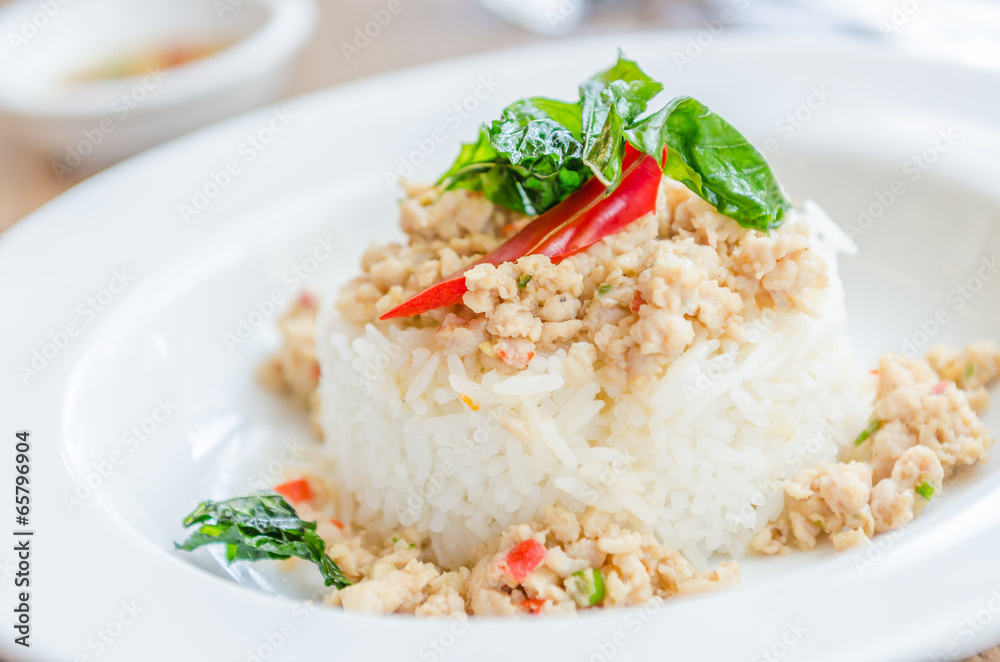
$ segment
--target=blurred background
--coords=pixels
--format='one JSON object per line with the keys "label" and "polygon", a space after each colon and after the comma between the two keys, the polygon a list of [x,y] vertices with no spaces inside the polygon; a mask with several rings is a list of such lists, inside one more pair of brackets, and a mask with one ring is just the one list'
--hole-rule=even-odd
{"label": "blurred background", "polygon": [[116,161],[172,137],[264,103],[396,69],[494,49],[614,31],[688,29],[701,38],[723,31],[755,29],[839,31],[932,58],[960,59],[972,66],[1000,68],[1000,3],[973,0],[343,0],[0,0],[0,203],[0,231],[67,188]]}

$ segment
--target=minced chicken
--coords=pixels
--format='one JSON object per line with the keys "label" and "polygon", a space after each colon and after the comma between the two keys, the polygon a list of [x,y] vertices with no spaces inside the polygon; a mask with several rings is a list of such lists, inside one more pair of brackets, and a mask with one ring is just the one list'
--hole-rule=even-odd
{"label": "minced chicken", "polygon": [[[422,541],[412,529],[404,529],[389,540],[371,544],[363,532],[356,532],[330,517],[329,504],[324,501],[325,490],[320,486],[312,503],[295,505],[301,517],[318,521],[317,531],[328,544],[327,552],[353,582],[351,586],[329,593],[324,602],[354,611],[374,613],[408,613],[420,616],[567,614],[591,606],[635,606],[662,599],[708,591],[739,584],[739,569],[735,561],[722,562],[715,571],[698,571],[677,552],[644,535],[620,528],[609,516],[589,508],[579,516],[561,507],[548,508],[543,522],[510,526],[492,548],[484,549],[476,566],[447,572],[425,558]],[[583,572],[598,572],[604,587],[600,600],[590,604],[580,593],[576,578]],[[527,541],[536,546],[535,557],[513,570],[510,556]]]}
{"label": "minced chicken", "polygon": [[[438,326],[437,339],[444,352],[465,355],[477,351],[485,369],[523,369],[537,352],[577,346],[576,353],[612,367],[611,379],[634,381],[656,375],[694,343],[721,337],[742,341],[745,323],[760,316],[762,308],[810,312],[810,292],[827,286],[826,264],[809,248],[807,225],[791,219],[768,234],[742,228],[678,182],[664,178],[656,211],[557,265],[541,254],[498,265],[481,264],[466,272],[465,305],[430,311],[417,318],[392,323]],[[478,259],[525,226],[527,221],[468,191],[417,190],[402,205],[401,219],[408,241],[374,246],[362,257],[362,275],[343,287],[337,306],[346,321],[368,324],[400,303]]]}
{"label": "minced chicken", "polygon": [[944,480],[963,468],[985,460],[994,439],[975,412],[972,402],[986,399],[985,389],[1000,376],[1000,347],[995,343],[974,343],[960,353],[941,348],[933,349],[927,361],[888,354],[880,359],[875,405],[871,423],[850,451],[848,461],[804,469],[785,486],[786,504],[784,514],[755,537],[751,546],[766,554],[786,553],[790,541],[803,550],[815,547],[820,536],[826,534],[838,550],[867,543],[873,535],[900,527],[912,520],[931,499],[942,490]]}

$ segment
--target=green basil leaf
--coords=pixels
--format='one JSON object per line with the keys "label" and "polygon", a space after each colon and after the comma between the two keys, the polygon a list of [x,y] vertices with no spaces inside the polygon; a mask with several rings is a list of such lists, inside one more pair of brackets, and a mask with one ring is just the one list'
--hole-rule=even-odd
{"label": "green basil leaf", "polygon": [[645,111],[647,102],[662,90],[662,85],[643,72],[634,61],[628,60],[619,53],[618,62],[611,68],[594,76],[579,87],[581,97],[584,162],[599,179],[611,190],[617,187],[621,180],[624,151],[623,133],[626,127]]}
{"label": "green basil leaf", "polygon": [[624,154],[623,132],[626,126],[626,119],[617,110],[616,106],[612,105],[601,110],[601,124],[597,133],[585,135],[585,147],[586,151],[584,162],[596,177],[611,190],[617,187],[620,183],[622,175],[622,165]]}
{"label": "green basil leaf", "polygon": [[582,131],[582,120],[579,104],[575,102],[568,102],[541,97],[530,97],[510,104],[502,113],[511,119],[526,117],[536,120],[551,120],[571,134],[578,141]]}
{"label": "green basil leaf", "polygon": [[282,496],[275,494],[261,494],[220,501],[206,501],[201,503],[183,521],[185,527],[201,524],[182,544],[174,543],[178,550],[189,551],[210,544],[225,544],[227,562],[231,563],[236,561],[281,560],[294,557],[311,561],[318,566],[327,586],[333,585],[340,589],[351,583],[334,561],[327,556],[325,543],[315,531],[317,523],[300,520],[294,509]]}
{"label": "green basil leaf", "polygon": [[464,145],[454,165],[440,179],[450,188],[462,188],[481,192],[493,202],[525,214],[536,215],[557,204],[582,184],[586,169],[581,160],[582,146],[579,139],[581,123],[579,105],[538,97],[519,101],[505,108],[500,118],[482,129],[476,143]]}
{"label": "green basil leaf", "polygon": [[527,98],[506,106],[499,119],[481,128],[477,141],[463,146],[454,164],[438,181],[446,187],[478,191],[497,204],[527,215],[538,215],[559,203],[594,175],[611,191],[620,184],[626,141],[661,162],[664,146],[669,148],[663,174],[681,182],[743,227],[766,231],[779,225],[790,206],[764,157],[733,127],[694,98],[678,97],[662,109],[643,118],[648,102],[662,90],[662,85],[647,75],[637,64],[620,53],[616,64],[579,85],[579,102],[572,103],[541,97]]}
{"label": "green basil leaf", "polygon": [[490,137],[485,127],[481,127],[480,131],[476,142],[463,144],[460,149],[460,153],[449,170],[442,175],[439,181],[452,180],[462,182],[472,182],[476,176],[487,171],[494,166],[499,156],[497,152],[490,143]]}
{"label": "green basil leaf", "polygon": [[580,124],[579,108],[575,105],[546,99],[526,99],[514,103],[504,109],[500,119],[493,122],[489,130],[490,143],[494,150],[516,165],[523,165],[543,175],[553,174],[566,165],[570,159],[580,158],[581,150],[578,128]]}
{"label": "green basil leaf", "polygon": [[626,138],[637,149],[659,160],[664,146],[668,147],[668,156],[664,169],[665,175],[683,183],[723,214],[733,219],[743,227],[765,232],[780,225],[785,213],[791,206],[765,159],[741,133],[703,104],[689,97],[679,97],[657,112],[639,121],[625,131]]}
{"label": "green basil leaf", "polygon": [[617,62],[611,67],[593,76],[588,80],[603,83],[606,87],[614,82],[619,81],[630,84],[634,84],[646,88],[645,97],[647,101],[653,98],[662,88],[662,84],[649,76],[640,68],[636,62],[625,57],[623,53],[619,50]]}

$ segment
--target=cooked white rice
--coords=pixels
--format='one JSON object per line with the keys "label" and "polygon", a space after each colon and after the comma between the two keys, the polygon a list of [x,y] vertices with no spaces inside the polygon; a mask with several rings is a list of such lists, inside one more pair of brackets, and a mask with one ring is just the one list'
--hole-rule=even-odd
{"label": "cooked white rice", "polygon": [[753,535],[782,511],[783,493],[779,481],[820,460],[833,458],[868,415],[846,337],[843,292],[836,270],[835,250],[847,241],[816,207],[807,207],[817,250],[831,263],[829,287],[813,302],[816,316],[773,312],[749,324],[746,342],[739,344],[709,340],[693,346],[642,392],[609,392],[601,369],[583,380],[565,368],[566,352],[535,356],[525,370],[513,377],[483,371],[476,357],[447,356],[436,350],[432,329],[385,332],[343,323],[330,304],[321,308],[317,346],[321,369],[321,421],[327,439],[322,451],[331,459],[329,480],[338,489],[342,518],[385,537],[408,525],[428,534],[436,561],[449,568],[476,560],[475,547],[492,542],[507,525],[538,519],[547,505],[558,503],[576,511],[591,505],[615,515],[630,527],[651,532],[699,565],[715,552],[741,556]]}

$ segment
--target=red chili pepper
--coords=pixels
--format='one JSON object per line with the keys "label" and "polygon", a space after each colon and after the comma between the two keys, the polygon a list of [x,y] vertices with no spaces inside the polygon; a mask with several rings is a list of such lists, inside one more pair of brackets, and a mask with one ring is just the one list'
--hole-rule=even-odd
{"label": "red chili pepper", "polygon": [[543,563],[547,555],[547,549],[540,543],[533,539],[528,539],[511,548],[502,562],[500,567],[516,581],[519,585],[538,567]]}
{"label": "red chili pepper", "polygon": [[294,504],[311,500],[313,495],[309,483],[303,479],[298,479],[273,487],[274,491],[283,496],[290,502]]}
{"label": "red chili pepper", "polygon": [[345,528],[343,523],[336,519],[332,518],[328,521],[339,529],[343,530]]}
{"label": "red chili pepper", "polygon": [[642,295],[638,290],[634,294],[630,307],[631,312],[638,312],[645,301]]}
{"label": "red chili pepper", "polygon": [[534,599],[527,599],[520,603],[522,607],[523,607],[533,615],[537,615],[541,610],[547,599],[536,598]]}
{"label": "red chili pepper", "polygon": [[540,254],[548,256],[556,263],[619,231],[640,217],[655,210],[656,200],[662,173],[657,161],[626,145],[621,184],[607,196],[606,188],[596,177],[592,177],[579,189],[553,208],[535,218],[519,232],[490,253],[451,276],[404,302],[381,316],[382,320],[416,315],[438,308],[460,303],[466,291],[465,272],[484,262],[495,265],[516,260],[527,255]]}

